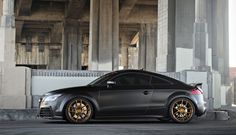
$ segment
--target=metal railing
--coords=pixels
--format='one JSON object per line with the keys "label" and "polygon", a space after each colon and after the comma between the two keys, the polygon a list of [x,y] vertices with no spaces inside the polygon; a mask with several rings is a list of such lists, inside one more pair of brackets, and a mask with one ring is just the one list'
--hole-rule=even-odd
{"label": "metal railing", "polygon": [[98,77],[103,75],[109,72],[107,71],[90,71],[80,70],[76,71],[68,70],[32,70],[32,76],[46,76],[44,77],[48,76],[61,77]]}

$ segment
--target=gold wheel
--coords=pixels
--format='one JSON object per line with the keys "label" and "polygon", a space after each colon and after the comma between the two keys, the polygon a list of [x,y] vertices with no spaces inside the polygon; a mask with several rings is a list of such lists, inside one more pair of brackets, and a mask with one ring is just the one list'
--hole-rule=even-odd
{"label": "gold wheel", "polygon": [[67,106],[65,111],[67,120],[70,122],[75,123],[83,123],[89,121],[90,117],[91,118],[93,110],[92,111],[92,106],[89,101],[86,100],[82,98],[76,98],[69,102]]}
{"label": "gold wheel", "polygon": [[185,123],[189,122],[192,118],[195,112],[195,107],[192,102],[192,101],[188,100],[190,99],[184,98],[179,98],[175,100],[171,103],[170,110],[170,114],[172,118],[175,122],[181,123]]}

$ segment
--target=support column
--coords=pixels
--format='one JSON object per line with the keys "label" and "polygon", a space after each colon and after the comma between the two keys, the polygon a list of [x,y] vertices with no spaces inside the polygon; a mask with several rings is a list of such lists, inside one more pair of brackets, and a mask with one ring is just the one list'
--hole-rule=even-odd
{"label": "support column", "polygon": [[233,94],[234,92],[233,101],[234,99],[233,104],[236,104],[236,78],[234,78],[233,81]]}
{"label": "support column", "polygon": [[15,65],[15,27],[14,7],[14,0],[3,0],[3,10],[1,18],[0,35],[0,63],[4,62],[4,66],[7,67],[14,67]]}
{"label": "support column", "polygon": [[79,22],[76,20],[68,20],[65,22],[64,39],[64,56],[63,54],[64,60],[64,69],[75,70],[80,70],[81,68],[81,62],[82,44],[82,35],[81,31],[79,27]]}
{"label": "support column", "polygon": [[157,25],[155,24],[141,24],[141,26],[139,34],[139,66],[140,70],[142,68],[149,71],[155,71],[156,69],[156,58],[157,34],[156,29]]}
{"label": "support column", "polygon": [[176,72],[180,72],[180,71],[192,69],[193,65],[193,27],[195,20],[195,0],[177,0],[176,3],[176,11],[175,30],[175,44],[176,50],[175,48],[176,56]]}
{"label": "support column", "polygon": [[208,36],[206,14],[207,3],[206,0],[195,0],[195,21],[194,25],[193,42],[193,68],[197,70],[209,70],[208,63]]}
{"label": "support column", "polygon": [[228,0],[223,0],[225,1],[219,0],[216,0],[212,1],[213,12],[212,30],[212,66],[213,70],[218,71],[221,75],[222,79],[221,80],[223,84],[229,84],[229,44],[228,37],[229,39],[228,30]]}
{"label": "support column", "polygon": [[158,35],[157,53],[156,64],[156,71],[163,72],[171,72],[175,71],[175,4],[176,0],[158,0],[158,29],[157,27]]}
{"label": "support column", "polygon": [[89,61],[88,69],[91,70],[98,70],[98,54],[99,42],[98,44],[99,38],[99,22],[99,6],[100,0],[90,0],[90,17],[89,40],[89,56],[88,63]]}
{"label": "support column", "polygon": [[138,68],[141,69],[146,69],[146,48],[147,50],[146,45],[147,40],[146,42],[147,38],[146,37],[146,26],[145,24],[141,24],[139,34],[139,47],[138,45],[139,50],[137,51],[139,51],[138,56]]}
{"label": "support column", "polygon": [[122,65],[124,69],[127,69],[128,67],[128,50],[130,43],[130,41],[127,35],[126,34],[122,34],[121,37],[121,49],[120,47],[121,51],[121,67]]}
{"label": "support column", "polygon": [[89,69],[92,70],[109,70],[109,71],[118,69],[118,64],[119,42],[119,1],[115,0],[91,0],[90,5],[91,3],[90,14],[90,35],[89,56]]}
{"label": "support column", "polygon": [[14,0],[2,0],[3,10],[1,18],[0,31],[0,109],[23,109],[27,107],[31,107],[31,100],[30,83],[31,85],[29,78],[31,78],[30,73],[31,73],[29,69],[22,67],[15,67],[15,44],[16,32],[15,27],[14,6]]}

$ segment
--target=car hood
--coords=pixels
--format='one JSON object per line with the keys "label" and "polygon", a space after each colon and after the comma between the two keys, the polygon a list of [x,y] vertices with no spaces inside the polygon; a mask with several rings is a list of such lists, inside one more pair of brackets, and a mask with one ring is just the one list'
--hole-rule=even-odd
{"label": "car hood", "polygon": [[93,87],[88,85],[86,86],[82,86],[74,87],[64,88],[51,91],[45,94],[46,95],[58,94],[65,93],[73,93],[87,91],[96,89]]}

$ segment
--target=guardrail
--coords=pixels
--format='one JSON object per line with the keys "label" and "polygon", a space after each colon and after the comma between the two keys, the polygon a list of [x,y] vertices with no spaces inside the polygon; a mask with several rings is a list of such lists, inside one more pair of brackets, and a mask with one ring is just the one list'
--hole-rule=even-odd
{"label": "guardrail", "polygon": [[77,71],[65,70],[32,70],[32,76],[47,76],[62,77],[98,77],[103,75],[109,72],[107,71],[89,71],[81,70]]}

